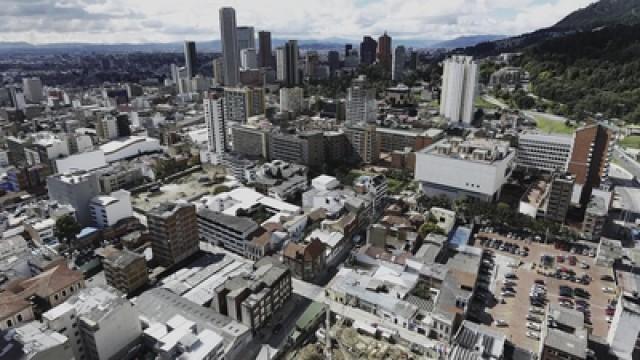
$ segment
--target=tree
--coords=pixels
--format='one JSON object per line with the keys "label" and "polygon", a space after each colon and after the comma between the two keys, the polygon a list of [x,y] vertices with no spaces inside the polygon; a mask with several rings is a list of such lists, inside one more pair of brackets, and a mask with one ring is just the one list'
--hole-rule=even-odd
{"label": "tree", "polygon": [[444,231],[439,227],[436,223],[428,221],[423,224],[420,228],[418,232],[423,238],[432,233],[441,235],[445,235]]}
{"label": "tree", "polygon": [[54,233],[57,238],[66,242],[69,249],[69,254],[73,249],[73,242],[81,231],[82,227],[76,220],[73,216],[69,215],[65,215],[57,219],[55,226]]}
{"label": "tree", "polygon": [[218,195],[216,194],[224,193],[230,191],[230,189],[229,187],[224,185],[219,185],[221,186],[217,186],[213,191],[213,195]]}

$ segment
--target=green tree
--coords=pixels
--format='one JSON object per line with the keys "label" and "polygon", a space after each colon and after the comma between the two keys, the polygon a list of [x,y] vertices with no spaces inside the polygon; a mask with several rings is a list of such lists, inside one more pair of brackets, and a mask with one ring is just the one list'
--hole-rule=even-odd
{"label": "green tree", "polygon": [[219,185],[221,186],[217,186],[213,191],[213,195],[218,195],[216,194],[224,193],[230,191],[230,189],[229,187],[224,185]]}
{"label": "green tree", "polygon": [[81,231],[82,227],[76,220],[73,216],[69,215],[65,215],[57,219],[55,225],[54,234],[60,241],[64,241],[67,245],[69,249],[69,253],[71,253],[73,249],[73,242]]}
{"label": "green tree", "polygon": [[428,221],[423,224],[420,228],[418,232],[423,238],[432,233],[441,235],[445,235],[444,231],[439,227],[436,223]]}

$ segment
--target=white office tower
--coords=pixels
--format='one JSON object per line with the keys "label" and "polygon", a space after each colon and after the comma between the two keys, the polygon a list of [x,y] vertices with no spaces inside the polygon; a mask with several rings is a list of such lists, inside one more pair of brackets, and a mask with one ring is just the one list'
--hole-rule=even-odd
{"label": "white office tower", "polygon": [[299,87],[295,87],[291,88],[280,88],[280,110],[284,112],[291,112],[296,114],[300,114],[304,108],[304,90]]}
{"label": "white office tower", "polygon": [[226,140],[224,112],[224,97],[213,94],[204,99],[204,107],[205,119],[208,129],[208,143],[209,159],[210,163],[217,165],[221,163],[226,147]]}
{"label": "white office tower", "polygon": [[377,116],[377,108],[375,96],[375,89],[368,87],[365,76],[361,74],[358,78],[353,80],[351,86],[348,90],[346,109],[346,121],[351,124],[370,123],[375,123]]}
{"label": "white office tower", "polygon": [[237,28],[237,32],[238,50],[240,51],[244,49],[252,48],[255,49],[256,47],[255,40],[255,36],[254,27],[242,26]]}
{"label": "white office tower", "polygon": [[284,81],[285,79],[286,65],[286,52],[284,47],[280,47],[276,49],[276,66],[277,72],[276,77],[277,81]]}
{"label": "white office tower", "polygon": [[406,50],[404,46],[397,46],[394,51],[392,63],[392,81],[402,81],[404,77],[405,68],[406,60]]}
{"label": "white office tower", "polygon": [[478,80],[478,66],[472,57],[462,56],[454,56],[444,61],[444,68],[440,104],[440,114],[450,122],[467,125],[471,124],[473,117],[474,100],[476,95]]}
{"label": "white office tower", "polygon": [[239,82],[239,54],[237,34],[235,9],[228,7],[224,7],[219,10],[219,14],[221,33],[221,41],[224,65],[224,85],[229,86],[236,86]]}
{"label": "white office tower", "polygon": [[255,48],[247,48],[240,50],[240,52],[241,66],[243,70],[257,69],[258,68],[257,61],[257,53]]}
{"label": "white office tower", "polygon": [[43,88],[41,80],[36,77],[31,78],[23,78],[23,91],[25,99],[29,102],[34,103],[39,103],[44,100]]}

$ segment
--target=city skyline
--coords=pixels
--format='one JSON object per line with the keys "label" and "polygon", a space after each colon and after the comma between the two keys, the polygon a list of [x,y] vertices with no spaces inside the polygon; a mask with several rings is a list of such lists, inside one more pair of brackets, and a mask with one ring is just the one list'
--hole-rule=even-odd
{"label": "city skyline", "polygon": [[[380,35],[386,30],[397,40],[447,40],[461,36],[495,34],[516,35],[552,25],[571,12],[590,4],[593,0],[525,0],[509,1],[457,0],[444,3],[436,1],[358,0],[292,3],[288,0],[280,1],[267,8],[260,8],[250,1],[214,1],[188,0],[178,3],[163,0],[130,2],[125,0],[70,0],[63,2],[48,0],[29,1],[3,0],[4,8],[0,30],[0,42],[27,42],[35,44],[70,42],[119,43],[158,43],[180,41],[187,39],[198,41],[215,40],[221,38],[216,14],[219,7],[230,6],[236,8],[238,26],[252,26],[257,30],[267,30],[272,32],[274,38],[283,38],[317,40],[356,40],[365,35]],[[340,12],[331,11],[340,7]]]}

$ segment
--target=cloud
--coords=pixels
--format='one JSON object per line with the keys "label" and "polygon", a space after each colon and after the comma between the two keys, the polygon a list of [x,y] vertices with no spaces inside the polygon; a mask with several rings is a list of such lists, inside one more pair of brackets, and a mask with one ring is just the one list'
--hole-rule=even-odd
{"label": "cloud", "polygon": [[36,43],[81,41],[98,42],[157,42],[178,41],[186,39],[211,40],[219,38],[218,9],[222,6],[232,6],[236,9],[238,25],[252,25],[258,30],[270,30],[275,38],[322,39],[331,38],[357,39],[366,34],[377,35],[387,30],[396,39],[448,39],[463,35],[486,34],[498,34],[515,35],[551,25],[575,9],[588,5],[592,0],[336,0],[276,0],[269,2],[252,0],[0,0],[0,41],[27,41]]}

